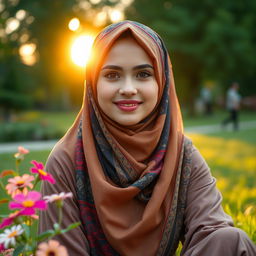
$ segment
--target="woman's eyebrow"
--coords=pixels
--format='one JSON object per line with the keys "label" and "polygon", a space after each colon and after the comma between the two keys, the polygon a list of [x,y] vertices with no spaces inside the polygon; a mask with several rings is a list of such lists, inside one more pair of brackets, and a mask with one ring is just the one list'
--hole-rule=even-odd
{"label": "woman's eyebrow", "polygon": [[[152,65],[148,64],[143,64],[133,67],[133,71],[134,70],[149,68],[154,69],[154,67]],[[115,65],[107,65],[103,67],[102,70],[108,69],[117,70],[122,70],[123,68],[119,66]]]}
{"label": "woman's eyebrow", "polygon": [[148,64],[144,64],[136,66],[132,69],[135,70],[149,68],[154,69],[154,67],[152,65]]}
{"label": "woman's eyebrow", "polygon": [[121,70],[122,70],[122,67],[115,65],[107,65],[103,67],[102,66],[102,70],[108,69]]}

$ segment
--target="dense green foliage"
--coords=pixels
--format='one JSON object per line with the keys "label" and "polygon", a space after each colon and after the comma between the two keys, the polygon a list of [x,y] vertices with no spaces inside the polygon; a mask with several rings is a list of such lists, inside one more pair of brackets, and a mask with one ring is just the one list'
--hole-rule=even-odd
{"label": "dense green foliage", "polygon": [[[121,0],[112,1],[108,0],[97,1],[81,0],[71,0],[67,1],[59,0],[1,0],[0,9],[0,119],[10,119],[10,112],[31,108],[56,110],[70,109],[81,104],[83,91],[84,70],[74,67],[70,60],[70,44],[76,34],[68,29],[68,23],[72,17],[78,17],[82,25],[82,32],[100,31],[101,27],[96,28],[93,22],[97,13],[103,11],[107,15],[108,11],[107,6],[121,5]],[[170,52],[173,65],[177,89],[181,101],[191,108],[201,86],[207,81],[212,80],[219,95],[229,86],[231,81],[236,80],[241,83],[241,91],[243,96],[256,94],[256,87],[254,86],[256,65],[254,54],[256,50],[256,34],[255,30],[256,22],[256,6],[255,1],[207,0],[202,1],[190,0],[159,0],[155,1],[147,0],[135,0],[126,10],[127,19],[137,20],[155,29],[163,38]],[[35,54],[37,58],[36,65],[26,66],[20,61],[19,48],[23,43],[36,43]],[[5,30],[10,19],[16,16],[19,10],[25,10],[26,14],[20,21],[19,27],[12,32],[7,33]],[[105,24],[111,23],[108,18]]]}
{"label": "dense green foliage", "polygon": [[256,52],[256,34],[255,30],[256,22],[256,2],[247,0],[247,1],[240,0],[236,1],[226,0],[222,1],[210,0],[199,1],[193,0],[160,0],[156,1],[146,0],[135,1],[127,10],[127,18],[137,20],[155,29],[163,38],[170,52],[176,80],[177,89],[183,101],[189,103],[190,106],[198,94],[199,86],[207,80],[215,81],[219,87],[226,89],[233,80],[240,82],[242,94],[247,95],[256,94],[256,88],[251,86],[255,83],[255,77],[256,63],[253,52]]}
{"label": "dense green foliage", "polygon": [[[86,1],[71,0],[67,1],[57,0],[21,0],[17,1],[7,0],[2,0],[0,3],[0,107],[0,120],[9,121],[12,113],[29,108],[50,109],[71,109],[71,105],[80,106],[83,93],[84,71],[73,66],[70,60],[70,47],[72,38],[77,35],[68,29],[68,23],[72,17],[78,17],[86,29],[85,33],[92,28],[92,21],[88,21],[85,14],[89,13],[94,9],[101,8],[106,1],[102,1],[101,5],[93,5]],[[32,44],[36,44],[35,55],[37,59],[35,65],[27,66],[23,64],[19,55],[20,46],[24,44]],[[15,18],[17,22],[17,15],[20,10],[25,11],[25,16],[19,19],[19,26],[11,32],[7,30],[8,25]],[[84,10],[81,2],[89,4],[90,9]]]}

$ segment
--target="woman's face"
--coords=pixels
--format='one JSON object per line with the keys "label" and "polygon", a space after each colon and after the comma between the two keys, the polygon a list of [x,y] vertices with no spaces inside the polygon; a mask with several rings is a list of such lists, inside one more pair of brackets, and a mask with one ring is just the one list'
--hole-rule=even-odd
{"label": "woman's face", "polygon": [[110,118],[121,125],[126,126],[134,125],[138,123],[150,114],[153,110],[157,103],[158,97],[158,85],[156,80],[152,61],[143,48],[132,38],[123,38],[114,43],[103,63],[100,70],[97,85],[97,96],[99,105],[102,111]]}

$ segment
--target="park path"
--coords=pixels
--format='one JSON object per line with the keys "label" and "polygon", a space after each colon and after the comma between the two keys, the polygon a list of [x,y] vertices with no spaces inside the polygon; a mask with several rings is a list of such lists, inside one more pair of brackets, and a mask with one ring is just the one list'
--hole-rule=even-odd
{"label": "park path", "polygon": [[[0,144],[0,154],[3,153],[10,153],[15,152],[17,151],[17,147],[21,145],[31,151],[50,150],[52,149],[55,144],[56,144],[57,140],[53,140],[49,141],[43,141],[23,142],[1,143]],[[203,125],[199,126],[187,127],[185,129],[185,134],[189,135],[192,134],[207,134],[214,133],[223,132],[223,130],[220,125],[221,124],[216,124],[212,125]],[[256,120],[252,121],[240,122],[239,126],[240,130],[244,130],[256,128]],[[232,127],[228,125],[226,131],[232,131]]]}

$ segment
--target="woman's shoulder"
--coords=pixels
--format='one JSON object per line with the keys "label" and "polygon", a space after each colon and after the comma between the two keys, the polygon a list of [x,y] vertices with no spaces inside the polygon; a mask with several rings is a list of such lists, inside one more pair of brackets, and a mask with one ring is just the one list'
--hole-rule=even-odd
{"label": "woman's shoulder", "polygon": [[191,158],[192,162],[197,163],[195,162],[205,161],[199,150],[198,150],[196,146],[193,142],[192,139],[185,135],[184,136],[184,152],[186,156]]}
{"label": "woman's shoulder", "polygon": [[70,169],[74,167],[75,159],[75,155],[76,139],[71,137],[69,137],[65,136],[59,140],[54,147],[50,153],[47,160],[46,165],[46,169],[48,170],[53,169],[57,170]]}
{"label": "woman's shoulder", "polygon": [[206,161],[200,152],[197,148],[193,143],[193,142],[189,137],[185,137],[184,140],[184,162],[189,163],[190,171],[191,169],[190,179],[190,183],[194,183],[194,182],[198,183],[199,187],[201,183],[207,184],[205,183],[211,183],[213,180],[210,169]]}

